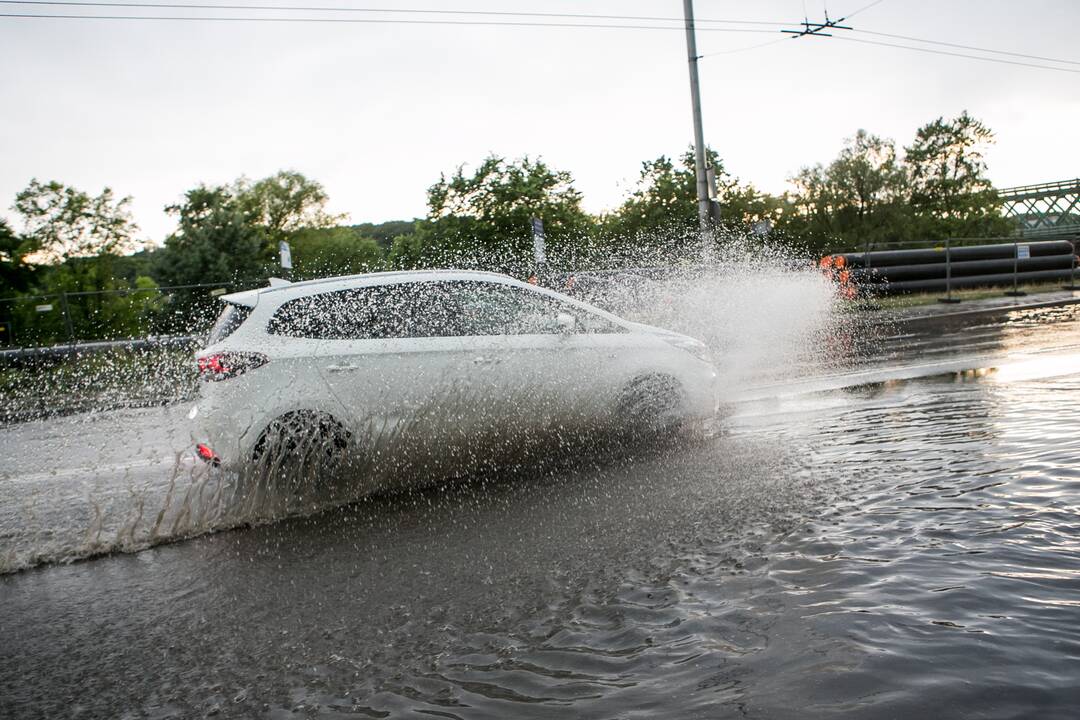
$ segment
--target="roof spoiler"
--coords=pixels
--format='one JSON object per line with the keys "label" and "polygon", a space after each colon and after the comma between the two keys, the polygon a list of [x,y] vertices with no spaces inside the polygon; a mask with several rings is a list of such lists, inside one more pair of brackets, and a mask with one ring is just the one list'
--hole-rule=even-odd
{"label": "roof spoiler", "polygon": [[287,286],[292,284],[291,281],[284,279],[275,277],[271,277],[269,280],[269,287],[273,288]]}

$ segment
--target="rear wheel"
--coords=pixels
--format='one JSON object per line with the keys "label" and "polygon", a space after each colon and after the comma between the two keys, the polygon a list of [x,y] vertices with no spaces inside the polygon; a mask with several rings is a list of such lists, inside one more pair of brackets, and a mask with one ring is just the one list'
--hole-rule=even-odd
{"label": "rear wheel", "polygon": [[301,471],[305,469],[328,470],[340,463],[348,446],[349,434],[342,424],[329,414],[316,411],[302,410],[283,415],[271,422],[256,441],[252,454],[254,464]]}

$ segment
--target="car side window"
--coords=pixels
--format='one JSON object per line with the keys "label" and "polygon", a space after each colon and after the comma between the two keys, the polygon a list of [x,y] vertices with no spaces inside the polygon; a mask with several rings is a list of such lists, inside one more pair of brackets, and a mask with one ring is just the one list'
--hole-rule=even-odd
{"label": "car side window", "polygon": [[460,334],[459,309],[450,284],[441,282],[418,282],[371,286],[302,297],[283,303],[268,323],[267,331],[272,334],[315,339],[381,339],[452,336]]}
{"label": "car side window", "polygon": [[350,321],[352,330],[349,336],[378,339],[403,338],[446,337],[458,335],[460,308],[450,283],[429,281],[391,284],[369,288],[369,299]]}
{"label": "car side window", "polygon": [[456,283],[456,295],[460,304],[459,326],[461,335],[501,335],[554,334],[562,332],[556,317],[562,312],[575,319],[574,332],[579,334],[626,332],[623,328],[601,317],[542,294],[527,289],[491,282],[463,281]]}
{"label": "car side window", "polygon": [[339,314],[339,306],[346,300],[342,292],[334,292],[301,297],[283,303],[273,315],[267,325],[267,333],[299,338],[320,339],[328,337],[335,319]]}
{"label": "car side window", "polygon": [[627,330],[601,317],[534,291],[498,283],[475,281],[423,281],[370,286],[306,296],[285,302],[268,322],[267,331],[272,334],[315,339],[383,339],[499,335],[554,334],[562,332],[556,317],[562,312],[574,317],[574,333],[619,333]]}

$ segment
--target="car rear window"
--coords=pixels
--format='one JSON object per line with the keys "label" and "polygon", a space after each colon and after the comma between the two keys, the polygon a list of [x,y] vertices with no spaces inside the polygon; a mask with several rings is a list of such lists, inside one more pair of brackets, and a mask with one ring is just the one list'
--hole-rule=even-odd
{"label": "car rear window", "polygon": [[207,345],[213,345],[225,339],[238,329],[251,313],[251,308],[231,303],[226,303],[218,317],[208,336]]}

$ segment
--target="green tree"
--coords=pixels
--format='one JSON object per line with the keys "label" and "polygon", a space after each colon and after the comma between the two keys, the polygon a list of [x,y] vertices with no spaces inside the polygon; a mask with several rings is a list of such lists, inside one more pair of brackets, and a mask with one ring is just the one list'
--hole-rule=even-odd
{"label": "green tree", "polygon": [[233,184],[231,191],[239,210],[243,212],[251,223],[262,228],[269,243],[276,247],[278,241],[286,239],[289,234],[302,229],[333,227],[343,218],[326,212],[328,197],[321,184],[295,171],[280,171],[273,175],[252,183],[242,177]]}
{"label": "green tree", "polygon": [[[695,156],[692,148],[685,152],[678,163],[665,156],[644,162],[636,186],[618,210],[603,219],[602,233],[607,245],[612,252],[637,254],[650,249],[672,249],[686,242],[696,242],[699,223]],[[705,160],[715,173],[719,217],[714,218],[724,230],[741,233],[760,221],[776,222],[783,206],[780,199],[758,191],[751,185],[742,183],[727,172],[716,152],[707,147]]]}
{"label": "green tree", "polygon": [[408,235],[415,229],[418,219],[404,220],[388,221],[380,223],[361,223],[350,226],[359,236],[373,238],[384,251],[389,251],[395,238],[402,235]]}
{"label": "green tree", "polygon": [[115,338],[144,336],[150,331],[155,320],[166,309],[166,299],[158,290],[157,284],[149,277],[139,275],[131,283],[121,280],[114,281],[118,292],[107,294],[102,299],[99,314],[99,332],[102,336]]}
{"label": "green tree", "polygon": [[987,177],[984,149],[994,142],[994,134],[987,126],[964,111],[950,122],[941,117],[919,128],[912,144],[905,149],[911,181],[911,204],[920,221],[919,232],[928,239],[940,239],[946,237],[989,237],[1010,234],[1011,224],[1002,217],[998,195]]}
{"label": "green tree", "polygon": [[[79,340],[108,339],[146,335],[164,304],[153,280],[145,276],[136,276],[131,282],[114,273],[114,263],[121,258],[105,254],[94,257],[72,258],[63,263],[45,266],[40,270],[33,296],[10,306],[18,340],[21,344],[46,344],[68,340],[67,320],[71,323],[72,337]],[[45,312],[36,312],[37,305],[51,305],[52,309]]]}
{"label": "green tree", "polygon": [[299,278],[309,278],[370,272],[381,269],[383,260],[383,253],[375,239],[362,236],[351,227],[327,228],[298,230],[289,236],[295,276]]}
{"label": "green tree", "polygon": [[893,142],[859,130],[854,137],[847,139],[838,157],[827,166],[818,165],[804,168],[790,181],[796,190],[789,197],[790,207],[783,219],[782,228],[790,236],[799,238],[805,246],[820,249],[851,248],[855,249],[871,245],[879,247],[885,244],[909,238],[912,232],[912,214],[909,205],[907,171],[899,160]]}
{"label": "green tree", "polygon": [[178,217],[178,229],[165,240],[165,250],[158,262],[157,274],[169,285],[227,282],[250,284],[263,280],[270,257],[266,249],[266,232],[253,222],[227,187],[200,186],[187,192],[183,203],[167,207],[166,211]]}
{"label": "green tree", "polygon": [[[155,254],[154,274],[164,285],[173,286],[219,283],[236,288],[256,286],[263,283],[271,266],[265,231],[254,223],[239,205],[229,187],[200,186],[185,193],[184,202],[165,208],[178,218],[178,229],[166,239],[163,250]],[[177,289],[170,292],[171,312],[162,315],[158,330],[162,332],[196,332],[209,324],[219,307],[209,298],[205,288]]]}
{"label": "green tree", "polygon": [[[183,202],[165,209],[178,218],[178,228],[165,242],[163,250],[155,255],[155,275],[167,285],[182,285],[225,282],[246,285],[258,284],[277,270],[274,262],[281,239],[293,242],[306,230],[331,228],[338,218],[326,212],[327,195],[320,184],[294,171],[282,171],[254,183],[242,178],[228,185],[216,186],[201,185],[185,193]],[[344,258],[347,253],[341,236],[335,236],[333,257]],[[366,258],[369,254],[366,247],[355,252]],[[315,244],[314,238],[300,241]],[[192,293],[179,295],[183,300]]]}
{"label": "green tree", "polygon": [[14,232],[6,220],[0,219],[0,296],[5,297],[28,290],[33,280],[34,270],[33,265],[27,263],[25,258],[29,251],[28,243]]}
{"label": "green tree", "polygon": [[537,216],[544,223],[549,261],[554,265],[573,265],[581,254],[588,252],[594,221],[581,207],[581,195],[574,187],[570,172],[554,170],[542,161],[525,158],[512,162],[491,155],[472,173],[467,174],[462,166],[450,177],[443,176],[428,191],[428,216],[413,233],[396,237],[392,245],[391,260],[398,267],[434,267],[452,265],[491,269],[525,276],[534,270],[531,219]]}
{"label": "green tree", "polygon": [[46,262],[62,262],[70,258],[109,254],[118,255],[134,248],[134,234],[137,230],[129,211],[130,197],[115,199],[110,188],[106,188],[98,195],[93,197],[74,188],[55,181],[43,183],[33,178],[27,188],[17,194],[13,208],[21,216],[25,229],[23,234],[32,252]]}
{"label": "green tree", "polygon": [[23,303],[20,328],[27,331],[20,335],[20,342],[43,342],[67,338],[67,330],[58,308],[67,304],[74,337],[79,339],[109,337],[123,330],[117,325],[131,326],[124,318],[105,308],[109,292],[130,287],[127,283],[117,278],[113,266],[121,261],[121,254],[135,247],[134,233],[137,229],[129,212],[130,198],[116,199],[108,187],[95,197],[55,181],[43,183],[35,179],[17,196],[13,207],[21,217],[25,228],[24,241],[19,250],[25,261],[36,261],[34,294],[65,295],[56,305],[55,313],[34,315],[34,303]]}

